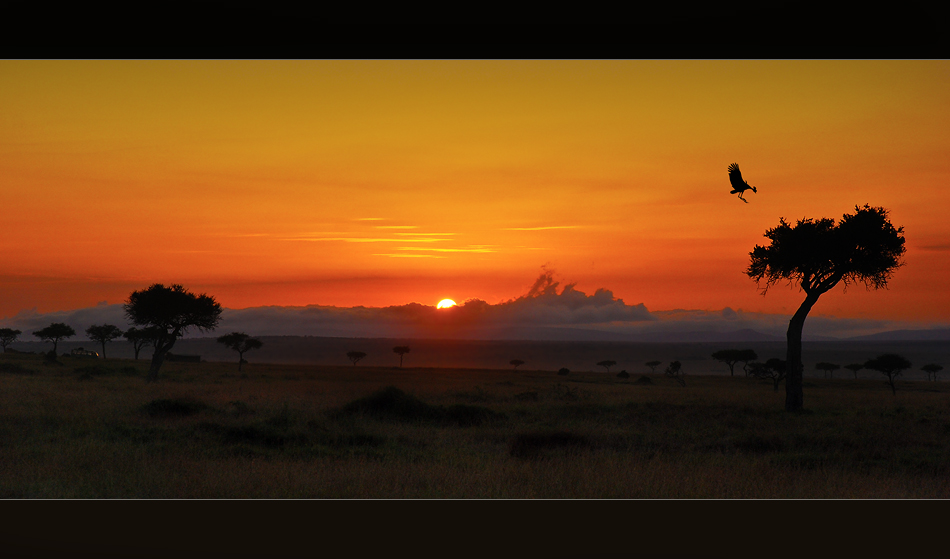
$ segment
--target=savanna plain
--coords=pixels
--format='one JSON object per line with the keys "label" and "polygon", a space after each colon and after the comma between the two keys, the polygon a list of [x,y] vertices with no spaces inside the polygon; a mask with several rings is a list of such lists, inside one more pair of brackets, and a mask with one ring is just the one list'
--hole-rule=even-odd
{"label": "savanna plain", "polygon": [[0,496],[7,498],[705,498],[950,498],[950,385],[944,381],[902,380],[895,396],[881,378],[805,378],[805,412],[786,413],[783,390],[775,391],[771,381],[742,376],[687,375],[685,386],[659,373],[617,377],[615,372],[559,372],[538,370],[338,366],[247,363],[239,373],[236,362],[165,363],[158,382],[144,382],[148,361],[125,359],[93,360],[64,356],[52,364],[33,354],[0,354]]}

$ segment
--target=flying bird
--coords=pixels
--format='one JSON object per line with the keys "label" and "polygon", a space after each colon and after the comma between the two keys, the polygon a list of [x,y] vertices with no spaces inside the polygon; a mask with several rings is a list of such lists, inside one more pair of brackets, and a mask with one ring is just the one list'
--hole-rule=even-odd
{"label": "flying bird", "polygon": [[754,193],[757,192],[756,187],[750,185],[742,179],[741,173],[737,164],[738,163],[733,163],[728,168],[729,176],[733,189],[729,194],[734,194],[738,193],[738,198],[747,203],[749,202],[742,197],[745,190],[751,189]]}

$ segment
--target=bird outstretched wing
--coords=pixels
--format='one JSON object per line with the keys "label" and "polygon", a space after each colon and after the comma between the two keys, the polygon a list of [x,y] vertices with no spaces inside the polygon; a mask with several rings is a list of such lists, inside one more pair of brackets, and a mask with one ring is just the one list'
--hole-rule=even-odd
{"label": "bird outstretched wing", "polygon": [[729,175],[730,181],[734,189],[741,190],[748,188],[746,183],[743,180],[737,163],[732,163],[728,168]]}

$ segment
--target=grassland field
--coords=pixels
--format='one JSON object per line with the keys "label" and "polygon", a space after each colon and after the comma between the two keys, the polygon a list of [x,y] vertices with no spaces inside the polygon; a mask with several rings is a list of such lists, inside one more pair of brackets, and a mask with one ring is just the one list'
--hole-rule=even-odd
{"label": "grassland field", "polygon": [[41,355],[0,354],[0,498],[469,498],[666,499],[699,498],[950,498],[950,382],[899,380],[896,397],[881,378],[805,378],[805,413],[784,412],[784,390],[774,391],[771,382],[741,376],[687,375],[685,388],[662,374],[634,374],[625,379],[603,372],[559,374],[543,370],[336,366],[248,363],[240,374],[235,362],[164,363],[158,383],[144,382],[148,360],[59,358],[58,364],[45,363]]}

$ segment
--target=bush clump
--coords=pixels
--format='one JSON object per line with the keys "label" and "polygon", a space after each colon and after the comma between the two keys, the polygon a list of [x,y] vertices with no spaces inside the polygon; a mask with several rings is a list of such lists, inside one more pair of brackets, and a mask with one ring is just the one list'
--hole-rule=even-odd
{"label": "bush clump", "polygon": [[208,408],[206,404],[196,400],[183,398],[179,399],[160,399],[154,400],[141,407],[142,412],[151,417],[156,418],[184,417],[196,414]]}
{"label": "bush clump", "polygon": [[634,380],[634,384],[643,385],[652,385],[655,383],[654,382],[650,377],[646,376],[641,376],[640,378],[635,381]]}
{"label": "bush clump", "polygon": [[576,452],[590,449],[592,445],[588,437],[565,431],[547,431],[545,432],[537,432],[521,433],[515,436],[509,446],[509,454],[514,457],[521,458],[538,458],[546,451],[557,449],[565,449],[569,452]]}
{"label": "bush clump", "polygon": [[448,407],[430,405],[395,387],[390,386],[368,396],[346,404],[338,413],[344,415],[364,414],[382,420],[388,420],[442,424],[450,424],[464,426],[478,425],[490,421],[504,419],[504,415],[483,407],[458,404]]}
{"label": "bush clump", "polygon": [[0,362],[0,373],[28,374],[31,374],[35,372],[34,370],[26,368],[19,364],[18,363]]}
{"label": "bush clump", "polygon": [[570,372],[571,371],[567,368],[560,368],[557,374],[560,375],[568,375]]}

